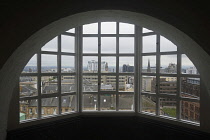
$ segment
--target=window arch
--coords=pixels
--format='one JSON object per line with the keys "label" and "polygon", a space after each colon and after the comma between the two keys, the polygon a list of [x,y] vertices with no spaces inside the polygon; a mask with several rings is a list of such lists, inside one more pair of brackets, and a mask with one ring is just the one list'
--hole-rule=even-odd
{"label": "window arch", "polygon": [[199,124],[200,118],[200,106],[199,102],[200,98],[200,77],[197,70],[187,56],[181,52],[179,48],[166,38],[151,30],[131,24],[118,22],[99,22],[97,23],[87,24],[67,31],[56,37],[43,46],[41,50],[31,58],[21,74],[20,79],[20,120],[41,119],[47,116],[57,115],[76,112],[90,112],[97,111],[105,112],[109,111],[116,112],[135,112],[167,118],[190,121]]}

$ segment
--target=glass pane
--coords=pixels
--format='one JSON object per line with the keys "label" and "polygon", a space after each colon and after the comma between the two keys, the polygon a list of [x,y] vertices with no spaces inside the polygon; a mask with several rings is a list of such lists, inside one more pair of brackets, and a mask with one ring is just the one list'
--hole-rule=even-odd
{"label": "glass pane", "polygon": [[177,51],[177,46],[174,44],[169,40],[162,36],[160,36],[160,52],[175,51]]}
{"label": "glass pane", "polygon": [[23,73],[36,73],[37,71],[37,54],[35,54],[28,62],[24,68],[22,72]]}
{"label": "glass pane", "polygon": [[57,115],[58,113],[58,97],[53,97],[51,98],[42,98],[41,101],[41,116],[43,117],[53,115]]}
{"label": "glass pane", "polygon": [[35,76],[21,76],[19,79],[19,87],[20,97],[38,96],[36,95],[38,95],[37,86],[37,77]]}
{"label": "glass pane", "polygon": [[89,24],[83,25],[83,34],[98,34],[98,23],[91,23],[93,24]]}
{"label": "glass pane", "polygon": [[156,73],[156,56],[143,56],[142,59],[142,72],[147,73]]}
{"label": "glass pane", "polygon": [[48,51],[57,52],[58,48],[57,45],[58,47],[58,40],[56,36],[55,38],[54,38],[44,45],[41,50],[44,51]]}
{"label": "glass pane", "polygon": [[181,119],[195,122],[199,123],[200,121],[200,104],[199,102],[185,101],[181,101]]}
{"label": "glass pane", "polygon": [[200,78],[184,77],[182,77],[181,80],[181,95],[182,97],[195,98],[200,98]]}
{"label": "glass pane", "polygon": [[64,52],[74,53],[75,51],[75,37],[73,36],[61,35],[61,51]]}
{"label": "glass pane", "polygon": [[41,72],[44,73],[56,73],[57,71],[57,55],[53,55],[43,54],[41,56]]}
{"label": "glass pane", "polygon": [[143,33],[146,33],[153,32],[153,31],[146,28],[143,28]]}
{"label": "glass pane", "polygon": [[83,75],[83,92],[97,92],[98,90],[98,75]]}
{"label": "glass pane", "polygon": [[75,92],[76,90],[75,80],[75,76],[69,75],[70,76],[64,75],[66,76],[62,76],[61,83],[61,93],[66,93]]}
{"label": "glass pane", "polygon": [[37,118],[38,110],[37,108],[38,104],[38,100],[36,99],[32,99],[34,100],[27,100],[19,101],[20,108],[19,111],[20,109],[19,116],[19,121],[30,120],[28,119],[33,119]]}
{"label": "glass pane", "polygon": [[41,79],[41,93],[44,94],[57,93],[58,91],[58,85],[57,76],[42,76]]}
{"label": "glass pane", "polygon": [[98,38],[96,37],[83,37],[83,53],[98,53]]}
{"label": "glass pane", "polygon": [[160,91],[159,90],[160,94],[177,94],[177,77],[165,77],[161,76],[160,79],[160,89],[159,87]]}
{"label": "glass pane", "polygon": [[156,52],[156,35],[152,35],[148,36],[143,36],[143,53],[147,53]]}
{"label": "glass pane", "polygon": [[128,75],[120,75],[119,78],[119,91],[124,92],[134,92],[134,76]]}
{"label": "glass pane", "polygon": [[68,30],[65,32],[74,33],[75,33],[75,28],[73,28]]}
{"label": "glass pane", "polygon": [[62,55],[61,58],[61,72],[64,73],[70,73],[75,72],[75,57],[73,56]]}
{"label": "glass pane", "polygon": [[196,68],[190,59],[184,54],[182,54],[182,60],[181,65],[182,63],[181,67],[182,65],[182,74],[199,74],[198,70]]}
{"label": "glass pane", "polygon": [[142,83],[141,81],[142,87],[142,92],[155,93],[156,93],[156,76],[147,76],[143,75],[142,78]]}
{"label": "glass pane", "polygon": [[62,113],[75,112],[76,110],[76,95],[70,95],[66,96],[62,96],[61,99],[61,111]]}
{"label": "glass pane", "polygon": [[161,64],[160,71],[162,73],[166,73],[170,74],[173,73],[177,73],[177,55],[161,55],[160,58],[160,66]]}
{"label": "glass pane", "polygon": [[98,110],[98,95],[92,94],[83,94],[83,110],[87,111],[90,110],[91,111]]}
{"label": "glass pane", "polygon": [[162,98],[158,99],[160,100],[160,115],[168,116],[169,117],[174,117],[175,119],[176,115],[176,100],[171,98]]}
{"label": "glass pane", "polygon": [[128,72],[129,73],[133,73],[134,71],[134,57],[119,57],[119,72],[123,73],[121,72],[125,73]]}
{"label": "glass pane", "polygon": [[102,22],[101,25],[101,33],[104,34],[116,34],[116,22]]}
{"label": "glass pane", "polygon": [[116,53],[116,37],[102,37],[101,40],[101,53]]}
{"label": "glass pane", "polygon": [[134,34],[134,25],[133,24],[123,23],[119,23],[119,34]]}
{"label": "glass pane", "polygon": [[84,56],[83,59],[83,72],[86,73],[97,73],[98,71],[98,57],[94,56]]}
{"label": "glass pane", "polygon": [[101,57],[101,71],[102,73],[106,73],[110,72],[111,73],[116,72],[116,57]]}
{"label": "glass pane", "polygon": [[116,110],[116,95],[110,94],[103,94],[105,95],[101,95],[100,98],[101,98],[100,101],[101,106],[101,110],[110,111]]}
{"label": "glass pane", "polygon": [[119,97],[119,110],[126,110],[133,111],[134,109],[134,96],[132,95],[126,95],[120,94]]}
{"label": "glass pane", "polygon": [[142,96],[141,102],[142,100],[142,112],[153,113],[151,114],[156,114],[156,97],[149,95],[142,95],[141,98]]}
{"label": "glass pane", "polygon": [[101,91],[115,91],[116,89],[116,76],[106,75],[102,75],[101,78],[101,88],[100,86]]}
{"label": "glass pane", "polygon": [[119,53],[134,53],[134,37],[119,37]]}

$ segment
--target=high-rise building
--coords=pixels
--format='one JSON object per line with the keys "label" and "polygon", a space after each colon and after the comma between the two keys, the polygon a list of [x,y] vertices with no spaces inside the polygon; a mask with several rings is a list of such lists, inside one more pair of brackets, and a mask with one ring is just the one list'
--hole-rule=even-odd
{"label": "high-rise building", "polygon": [[104,61],[102,62],[101,63],[101,71],[103,72],[104,71],[108,71],[108,63]]}
{"label": "high-rise building", "polygon": [[186,69],[186,74],[198,74],[198,72],[196,68],[195,67],[191,67]]}
{"label": "high-rise building", "polygon": [[165,67],[165,72],[168,73],[176,73],[177,71],[177,65],[174,63],[169,63],[168,67],[166,69]]}
{"label": "high-rise building", "polygon": [[94,60],[90,60],[92,61],[88,61],[88,63],[87,67],[88,71],[97,71],[98,69],[98,62]]}
{"label": "high-rise building", "polygon": [[[92,60],[90,61],[88,61],[87,70],[90,71],[98,71],[98,61]],[[101,64],[101,71],[108,71],[108,63],[104,61],[102,61]]]}
{"label": "high-rise building", "polygon": [[147,72],[151,72],[150,61],[150,59],[148,59],[148,63]]}
{"label": "high-rise building", "polygon": [[134,66],[130,66],[129,64],[123,64],[123,68],[122,69],[123,71],[121,72],[134,72]]}

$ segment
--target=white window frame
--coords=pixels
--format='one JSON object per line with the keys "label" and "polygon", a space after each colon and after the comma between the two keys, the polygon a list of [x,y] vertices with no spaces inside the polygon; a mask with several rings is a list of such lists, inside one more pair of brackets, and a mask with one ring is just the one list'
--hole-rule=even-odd
{"label": "white window frame", "polygon": [[[57,36],[58,42],[58,52],[42,51],[37,52],[37,73],[21,73],[20,77],[21,76],[37,76],[37,83],[38,95],[31,97],[20,97],[19,101],[29,100],[36,99],[38,100],[37,110],[38,110],[36,119],[38,120],[42,119],[43,112],[42,111],[41,102],[42,98],[51,97],[58,97],[58,114],[54,116],[58,116],[62,114],[61,107],[62,109],[61,103],[62,105],[61,96],[74,95],[76,96],[76,109],[74,113],[80,113],[103,112],[107,113],[107,111],[101,111],[100,106],[100,95],[107,94],[116,94],[116,111],[112,111],[113,113],[122,112],[151,115],[151,114],[142,111],[141,106],[141,95],[147,95],[156,97],[156,112],[154,116],[158,117],[169,118],[165,116],[160,116],[160,107],[159,98],[163,97],[176,99],[176,117],[172,119],[182,121],[181,116],[181,101],[200,102],[200,98],[197,99],[181,97],[181,78],[184,77],[200,78],[200,75],[190,74],[181,74],[181,55],[184,54],[180,49],[178,45],[177,51],[167,52],[160,52],[160,36],[157,32],[142,33],[144,27],[140,27],[135,25],[134,24],[135,30],[134,34],[119,34],[119,22],[116,22],[116,34],[101,34],[101,22],[98,22],[98,34],[82,34],[82,26],[75,28],[75,33],[65,32]],[[134,96],[134,100],[133,111],[119,111],[119,94],[122,94],[118,91],[119,89],[119,83],[117,83],[119,80],[119,75],[132,75],[135,77],[134,82],[134,92],[128,93],[121,92],[124,94],[131,94]],[[166,74],[160,73],[160,55],[168,55],[171,54],[177,54],[177,74]],[[177,78],[177,94],[175,95],[160,94],[159,90],[160,86],[160,76],[169,76]],[[52,54],[57,55],[57,73],[41,73],[41,54]],[[41,76],[50,76],[58,76],[58,93],[41,94]],[[98,81],[99,85],[98,88],[98,92],[82,92],[82,86],[83,75],[94,75],[98,76]],[[100,41],[101,43],[101,37],[116,37],[116,54],[101,54]],[[94,94],[98,96],[98,111],[82,111],[83,102],[82,97],[83,94]],[[83,37],[98,37],[98,54],[83,54],[82,47],[83,49]],[[119,37],[134,37],[134,54],[119,54]],[[83,56],[98,56],[98,73],[83,73]],[[116,56],[116,73],[101,73],[101,56]],[[134,73],[119,73],[119,56],[134,56]],[[141,83],[143,75],[150,76],[156,76],[156,83],[157,87],[156,90],[156,94],[152,94],[144,92],[140,92],[142,91]],[[116,77],[116,91],[112,91],[104,92],[100,90],[101,75],[115,75]],[[76,91],[68,93],[61,93],[61,75],[68,75],[75,76],[75,83]],[[75,73],[61,73],[61,55],[75,56]],[[156,35],[156,53],[142,53],[142,40],[143,36],[149,36],[152,35]],[[156,73],[143,73],[141,69],[142,69],[142,57],[151,55],[156,56]],[[61,35],[74,36],[75,38],[75,53],[69,53],[61,52]],[[191,122],[189,123],[199,125],[199,123]],[[73,112],[69,112],[70,115]]]}

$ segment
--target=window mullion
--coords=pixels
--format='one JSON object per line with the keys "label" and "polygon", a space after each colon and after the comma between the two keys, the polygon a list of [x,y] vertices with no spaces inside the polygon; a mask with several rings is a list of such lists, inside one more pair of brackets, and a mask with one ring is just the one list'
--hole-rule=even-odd
{"label": "window mullion", "polygon": [[181,48],[177,47],[177,89],[176,102],[177,100],[176,109],[176,117],[177,119],[181,119],[181,103],[180,99],[181,91],[181,56],[180,49]]}
{"label": "window mullion", "polygon": [[77,85],[76,83],[77,89],[76,88],[77,92],[77,110],[80,114],[82,111],[82,106],[83,104],[82,99],[83,95],[82,97],[83,92],[82,94],[83,87],[82,82],[83,84],[82,77],[83,75],[82,74],[83,58],[82,53],[83,49],[83,45],[82,30],[83,30],[81,25],[80,27],[75,28],[76,36],[76,46],[75,50],[77,55],[76,56],[76,69]]}
{"label": "window mullion", "polygon": [[[135,87],[134,92],[134,108],[136,113],[139,113],[141,110],[141,98],[140,100],[141,94],[141,87],[142,89],[141,84],[142,78],[141,74],[142,60],[142,54],[141,56],[142,48],[142,27],[135,26],[135,53],[134,51],[135,55],[135,69],[134,78],[135,76],[134,82],[135,80],[134,89]],[[136,78],[139,77],[141,78]]]}
{"label": "window mullion", "polygon": [[57,61],[58,67],[57,65],[58,73],[58,78],[57,76],[58,80],[58,114],[61,114],[62,112],[61,97],[61,35],[59,35],[58,38],[58,50]]}
{"label": "window mullion", "polygon": [[37,55],[37,74],[38,72],[37,82],[38,96],[38,103],[37,107],[38,109],[37,118],[40,119],[41,119],[41,111],[42,113],[41,108],[41,52],[38,52]]}
{"label": "window mullion", "polygon": [[119,22],[117,22],[116,27],[116,111],[119,111]]}
{"label": "window mullion", "polygon": [[158,115],[159,117],[160,113],[160,105],[159,100],[160,102],[159,96],[160,92],[159,94],[160,89],[159,91],[160,87],[160,36],[161,35],[157,34],[156,39],[156,53],[157,51],[156,60],[156,68],[157,66],[156,71],[156,115]]}
{"label": "window mullion", "polygon": [[101,102],[100,104],[101,98],[100,100],[101,96],[100,95],[101,91],[100,93],[101,89],[101,22],[99,22],[98,25],[98,111],[102,110],[101,109]]}

